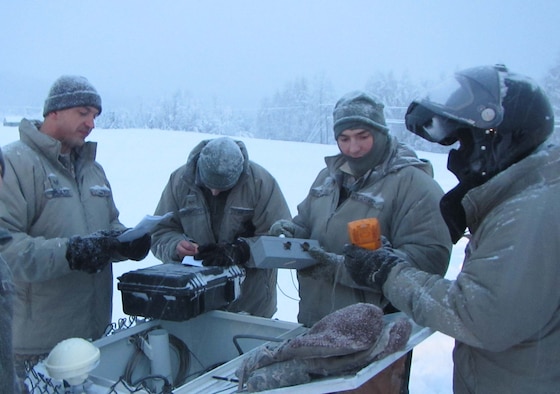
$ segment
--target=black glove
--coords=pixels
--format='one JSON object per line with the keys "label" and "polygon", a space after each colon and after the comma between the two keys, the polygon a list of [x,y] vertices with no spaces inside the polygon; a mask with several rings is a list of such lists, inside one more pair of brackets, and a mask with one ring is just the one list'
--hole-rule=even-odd
{"label": "black glove", "polygon": [[89,273],[97,273],[104,269],[111,261],[117,251],[120,244],[116,237],[111,235],[107,236],[102,234],[109,234],[111,231],[101,231],[85,236],[74,236],[69,239],[67,247],[66,256],[71,270],[80,270]]}
{"label": "black glove", "polygon": [[409,264],[396,254],[392,249],[388,241],[382,236],[383,246],[376,250],[369,250],[353,245],[345,245],[344,250],[345,259],[344,262],[348,271],[355,282],[360,285],[372,287],[376,285],[382,287],[386,280],[392,268],[397,264]]}
{"label": "black glove", "polygon": [[150,250],[151,244],[151,238],[150,234],[145,234],[144,236],[128,242],[120,242],[117,250],[120,255],[128,259],[136,261],[140,261],[146,257]]}
{"label": "black glove", "polygon": [[202,260],[203,266],[220,266],[243,265],[249,260],[250,254],[250,248],[246,241],[241,238],[237,238],[233,243],[215,243],[205,244],[198,247],[198,253],[194,256],[194,260]]}

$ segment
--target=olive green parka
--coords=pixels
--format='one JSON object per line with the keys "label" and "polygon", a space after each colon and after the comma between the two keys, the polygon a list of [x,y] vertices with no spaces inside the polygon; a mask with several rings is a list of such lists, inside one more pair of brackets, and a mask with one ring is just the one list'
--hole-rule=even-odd
{"label": "olive green parka", "polygon": [[[176,213],[171,219],[159,225],[152,237],[152,251],[156,257],[166,263],[180,262],[176,252],[176,245],[187,237],[200,245],[208,243],[231,242],[240,236],[250,236],[266,235],[271,225],[277,220],[291,218],[288,205],[274,177],[261,166],[249,160],[247,150],[243,142],[236,141],[245,159],[242,173],[236,185],[230,190],[225,204],[220,229],[213,229],[209,210],[198,178],[197,163],[201,151],[210,140],[205,140],[196,146],[190,153],[186,164],[174,171],[162,193],[159,203],[155,211],[155,215],[162,215],[168,212]],[[242,284],[240,297],[226,308],[231,312],[246,312],[257,316],[270,317],[276,312],[277,306],[276,286],[277,282],[277,269],[246,268],[246,278]]]}
{"label": "olive green parka", "polygon": [[383,288],[384,293],[393,304],[423,326],[427,326],[455,338],[453,390],[456,394],[477,393],[557,393],[560,388],[560,244],[559,240],[560,228],[560,146],[545,146],[498,174],[483,184],[468,191],[462,201],[471,236],[467,246],[461,271],[453,281],[399,264],[392,269]]}
{"label": "olive green parka", "polygon": [[[448,266],[452,243],[445,223],[439,211],[439,201],[444,192],[433,178],[433,171],[430,163],[419,159],[411,149],[391,136],[388,141],[388,153],[385,160],[375,167],[358,190],[353,191],[349,197],[339,205],[341,174],[341,167],[347,160],[340,154],[325,158],[327,166],[319,173],[304,201],[298,205],[298,215],[292,220],[297,226],[296,238],[316,239],[327,252],[341,254],[344,245],[350,242],[347,225],[350,221],[373,217],[378,219],[382,233],[392,244],[396,251],[405,255],[415,266],[432,273],[444,274]],[[306,326],[310,326],[329,313],[358,302],[372,303],[382,307],[387,305],[380,289],[364,288],[354,282],[344,267],[340,266],[337,271],[334,282],[298,274],[300,296],[298,321]]]}
{"label": "olive green parka", "polygon": [[75,235],[86,235],[98,230],[124,229],[118,218],[119,213],[113,199],[112,190],[101,165],[95,161],[97,143],[87,142],[75,152],[75,175],[59,161],[61,142],[39,131],[40,123],[23,119],[20,124],[20,140],[3,147],[6,169],[3,186],[0,190],[0,225],[10,232],[12,239],[0,245],[0,251],[9,265],[13,275],[16,292],[14,303],[13,336],[14,352],[20,354],[46,354],[61,340],[72,337],[78,337],[96,339],[102,336],[107,326],[111,323],[113,278],[111,264],[99,273],[93,274],[70,270],[66,256],[68,238]]}

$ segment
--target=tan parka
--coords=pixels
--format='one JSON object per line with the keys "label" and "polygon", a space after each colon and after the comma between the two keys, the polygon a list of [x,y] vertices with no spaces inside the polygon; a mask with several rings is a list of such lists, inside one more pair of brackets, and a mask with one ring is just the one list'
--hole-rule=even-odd
{"label": "tan parka", "polygon": [[96,144],[88,141],[81,149],[76,151],[75,176],[58,161],[61,143],[38,130],[40,123],[23,119],[20,125],[20,140],[3,147],[6,170],[3,186],[0,190],[0,225],[11,233],[12,239],[8,242],[0,244],[0,251],[12,270],[16,291],[14,308],[13,337],[15,354],[40,354],[48,352],[61,340],[71,337],[78,337],[96,339],[102,336],[107,326],[111,322],[113,277],[110,265],[98,274],[91,274],[70,270],[65,256],[69,237],[75,235],[85,235],[98,230],[125,229],[118,219],[119,213],[115,206],[111,188],[103,169],[95,160]]}
{"label": "tan parka", "polygon": [[[180,240],[188,238],[199,244],[222,242],[231,242],[241,235],[250,236],[266,235],[271,225],[277,220],[291,218],[288,205],[274,177],[261,166],[249,160],[247,150],[243,142],[237,141],[245,159],[243,171],[236,185],[230,190],[225,204],[223,218],[219,229],[212,229],[210,213],[197,177],[197,162],[201,150],[211,140],[205,140],[196,146],[189,155],[187,163],[172,173],[155,211],[155,215],[162,215],[168,212],[176,213],[170,220],[158,226],[152,237],[152,251],[156,257],[166,263],[178,262],[179,258],[176,253],[176,247]],[[246,278],[242,284],[240,297],[226,308],[230,312],[246,312],[257,316],[270,317],[276,312],[277,306],[276,284],[277,280],[277,270],[246,268]],[[252,234],[247,234],[248,229]]]}

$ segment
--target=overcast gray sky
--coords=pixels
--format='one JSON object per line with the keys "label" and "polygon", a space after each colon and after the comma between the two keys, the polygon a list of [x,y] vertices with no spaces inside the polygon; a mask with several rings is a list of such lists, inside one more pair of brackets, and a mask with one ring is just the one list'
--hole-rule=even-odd
{"label": "overcast gray sky", "polygon": [[96,86],[107,104],[130,98],[168,96],[179,89],[206,100],[214,98],[227,105],[257,107],[261,98],[269,96],[295,78],[321,75],[332,82],[338,95],[364,86],[369,77],[378,72],[408,73],[412,78],[429,79],[454,70],[482,64],[505,63],[512,70],[530,75],[539,80],[560,58],[560,2],[548,0],[409,0],[312,0],[285,0],[281,1],[249,0],[182,1],[178,0],[112,0],[78,1],[74,0],[20,1],[0,0],[2,4],[0,27],[0,105],[41,104],[52,81],[62,74],[83,74]]}

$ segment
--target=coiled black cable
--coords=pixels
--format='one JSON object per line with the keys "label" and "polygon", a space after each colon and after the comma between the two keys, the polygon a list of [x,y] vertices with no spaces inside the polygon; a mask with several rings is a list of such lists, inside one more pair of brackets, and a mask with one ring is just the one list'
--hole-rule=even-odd
{"label": "coiled black cable", "polygon": [[[180,339],[174,335],[169,334],[169,340],[170,348],[176,351],[179,360],[177,373],[173,380],[174,384],[174,387],[178,387],[184,383],[188,376],[188,371],[190,367],[190,350],[186,344]],[[132,385],[132,376],[134,371],[137,367],[140,360],[147,357],[142,350],[141,345],[143,337],[138,335],[134,340],[136,350],[127,363],[123,377],[126,382]]]}

